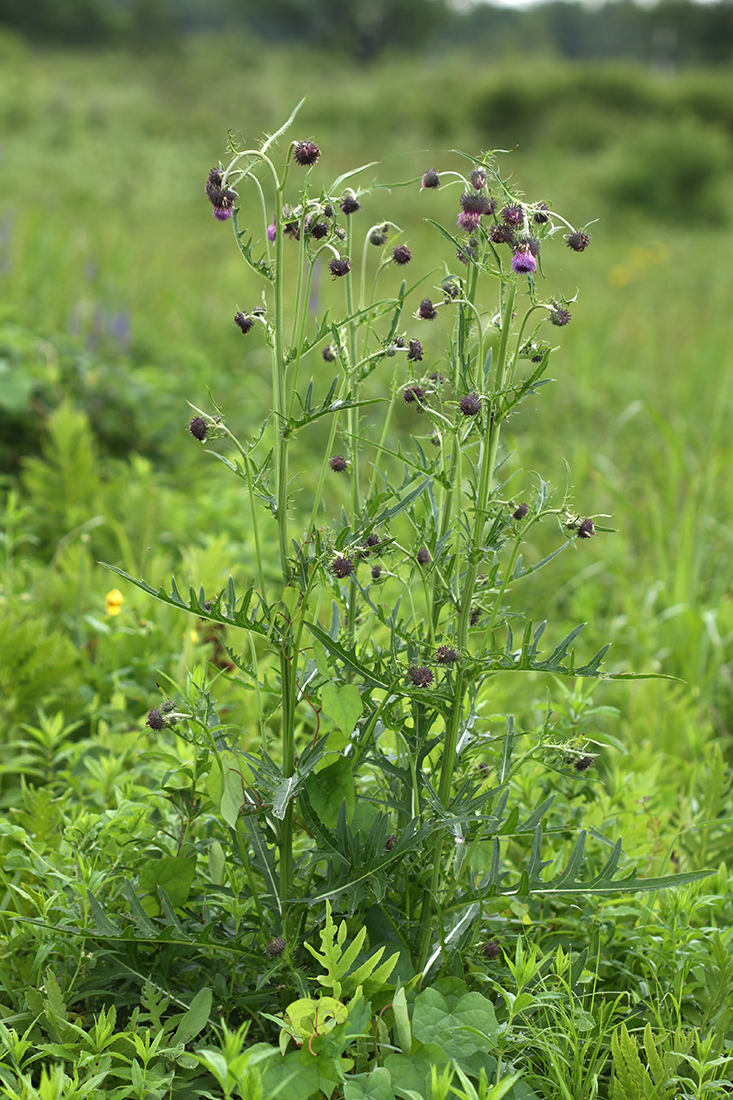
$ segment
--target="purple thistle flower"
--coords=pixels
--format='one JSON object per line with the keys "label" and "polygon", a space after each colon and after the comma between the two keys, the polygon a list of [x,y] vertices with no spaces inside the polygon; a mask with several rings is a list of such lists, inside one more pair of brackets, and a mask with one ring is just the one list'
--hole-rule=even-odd
{"label": "purple thistle flower", "polygon": [[197,416],[190,421],[189,427],[189,431],[192,436],[199,441],[202,442],[206,441],[206,437],[208,429],[208,425],[206,421],[203,417]]}
{"label": "purple thistle flower", "polygon": [[407,356],[407,360],[420,361],[423,359],[423,347],[420,341],[412,338],[409,342],[409,348]]}
{"label": "purple thistle flower", "polygon": [[322,358],[327,362],[334,362],[337,358],[337,352],[333,345],[325,345],[322,350]]}
{"label": "purple thistle flower", "polygon": [[440,645],[437,650],[435,659],[437,663],[443,665],[452,665],[460,660],[460,654],[455,648],[445,645]]}
{"label": "purple thistle flower", "polygon": [[340,556],[336,558],[331,567],[332,572],[334,576],[340,579],[344,579],[352,574],[354,570],[354,565],[351,559]]}
{"label": "purple thistle flower", "polygon": [[568,235],[565,239],[568,247],[575,252],[582,252],[587,248],[590,243],[590,236],[584,232],[576,230]]}
{"label": "purple thistle flower", "polygon": [[557,327],[564,327],[571,321],[571,315],[569,311],[561,307],[555,302],[553,308],[550,312],[550,320],[553,325]]}
{"label": "purple thistle flower", "polygon": [[351,260],[345,257],[339,258],[333,257],[329,263],[329,270],[334,277],[341,277],[346,275],[351,269]]}
{"label": "purple thistle flower", "polygon": [[277,230],[276,218],[274,218],[272,223],[268,227],[266,233],[268,241],[273,242],[276,240]]}
{"label": "purple thistle flower", "polygon": [[408,676],[414,686],[419,687],[428,687],[433,681],[434,677],[432,672],[428,666],[413,666],[408,671]]}
{"label": "purple thistle flower", "polygon": [[266,946],[265,951],[266,955],[271,959],[279,958],[283,953],[286,946],[286,942],[282,937],[278,936],[271,939]]}
{"label": "purple thistle flower", "polygon": [[328,236],[330,229],[326,222],[314,221],[309,226],[307,234],[315,240],[321,240]]}
{"label": "purple thistle flower", "polygon": [[360,209],[360,204],[354,195],[348,192],[343,196],[339,205],[342,212],[346,215],[351,215]]}
{"label": "purple thistle flower", "polygon": [[521,245],[516,250],[512,258],[512,268],[515,273],[525,273],[530,274],[536,271],[537,267],[537,262],[528,245]]}
{"label": "purple thistle flower", "polygon": [[421,302],[416,315],[419,319],[432,320],[438,315],[434,307],[431,299],[425,297]]}
{"label": "purple thistle flower", "polygon": [[418,385],[406,387],[403,393],[403,399],[406,404],[412,404],[416,402],[422,403],[425,401],[426,395],[425,390]]}
{"label": "purple thistle flower", "polygon": [[372,567],[371,574],[373,580],[376,581],[380,580],[382,571],[380,565],[376,565]]}
{"label": "purple thistle flower", "polygon": [[480,396],[476,393],[470,393],[461,397],[459,404],[460,410],[465,417],[474,417],[479,414],[481,406],[481,401]]}
{"label": "purple thistle flower", "polygon": [[537,208],[532,216],[535,223],[540,225],[547,224],[550,217],[548,204],[541,202],[537,204]]}
{"label": "purple thistle flower", "polygon": [[320,156],[320,151],[317,145],[311,141],[301,141],[295,143],[293,147],[293,158],[300,167],[313,166],[318,160]]}
{"label": "purple thistle flower", "polygon": [[163,729],[165,725],[163,714],[158,708],[153,708],[148,713],[146,723],[152,730],[159,731]]}
{"label": "purple thistle flower", "polygon": [[330,458],[329,463],[330,469],[335,472],[342,472],[346,470],[349,464],[347,459],[343,456],[339,455],[335,455]]}
{"label": "purple thistle flower", "polygon": [[433,189],[440,187],[440,176],[435,168],[431,168],[426,171],[422,178],[421,184],[422,188]]}
{"label": "purple thistle flower", "polygon": [[499,943],[495,940],[491,940],[484,943],[483,952],[484,956],[487,960],[492,961],[496,959],[500,955],[501,951]]}
{"label": "purple thistle flower", "polygon": [[477,190],[481,190],[486,186],[487,178],[485,169],[481,167],[477,167],[470,173],[470,181],[473,187]]}
{"label": "purple thistle flower", "polygon": [[489,237],[492,242],[496,244],[500,244],[505,243],[510,245],[514,245],[516,238],[514,231],[510,225],[504,224],[497,224],[492,226],[489,232]]}
{"label": "purple thistle flower", "polygon": [[392,252],[392,256],[393,262],[400,266],[402,266],[410,262],[412,258],[411,250],[405,245],[395,246]]}
{"label": "purple thistle flower", "polygon": [[523,224],[524,217],[522,205],[516,204],[510,204],[501,209],[501,215],[505,224],[517,227]]}
{"label": "purple thistle flower", "polygon": [[577,529],[577,538],[582,539],[587,539],[592,537],[595,533],[595,527],[592,518],[583,518]]}
{"label": "purple thistle flower", "polygon": [[481,214],[462,211],[458,216],[457,223],[460,228],[467,232],[471,232],[477,229],[481,223]]}

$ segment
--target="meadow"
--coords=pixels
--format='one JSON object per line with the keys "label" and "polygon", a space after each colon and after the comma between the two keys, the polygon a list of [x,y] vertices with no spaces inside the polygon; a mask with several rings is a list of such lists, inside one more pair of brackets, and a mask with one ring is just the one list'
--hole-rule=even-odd
{"label": "meadow", "polygon": [[[248,1096],[458,1096],[549,1100],[733,1095],[733,954],[731,898],[731,539],[729,334],[733,78],[723,73],[659,74],[620,65],[560,66],[546,58],[388,57],[363,70],[333,57],[235,39],[195,38],[156,56],[35,51],[9,35],[0,38],[0,442],[3,506],[0,588],[0,860],[0,1092],[12,1098]],[[473,1015],[447,1012],[453,1045],[434,1055],[445,1021],[431,1027],[402,950],[397,987],[359,955],[377,1012],[348,1053],[357,1072],[328,1081],[325,1046],[317,1076],[257,1076],[265,1044],[278,1041],[274,1014],[313,994],[312,958],[287,952],[288,973],[270,948],[240,931],[253,919],[235,889],[214,818],[186,799],[197,752],[171,729],[156,734],[145,718],[167,696],[192,700],[201,684],[248,752],[278,732],[272,662],[253,641],[256,693],[244,691],[227,632],[155,601],[98,564],[104,561],[157,588],[174,574],[180,591],[246,586],[258,566],[245,494],[189,434],[190,405],[210,413],[213,398],[240,439],[255,434],[270,409],[268,348],[231,323],[235,311],[255,309],[262,291],[203,195],[208,170],[225,157],[228,130],[252,143],[276,129],[305,94],[295,136],[316,139],[332,176],[375,160],[365,178],[396,185],[457,159],[453,151],[509,150],[500,161],[520,189],[590,225],[591,245],[579,258],[563,249],[553,272],[573,301],[547,386],[505,425],[501,451],[507,472],[533,471],[604,520],[613,532],[572,546],[526,583],[521,599],[556,642],[582,621],[584,653],[612,641],[606,668],[664,676],[631,683],[562,680],[539,673],[494,678],[484,714],[494,728],[512,713],[527,756],[512,791],[526,808],[558,795],[548,822],[554,859],[564,860],[579,822],[604,846],[623,836],[623,869],[649,877],[711,872],[679,889],[546,901],[528,896],[493,906],[433,988],[444,1006],[482,995]],[[410,225],[410,249],[425,257],[437,246],[426,216],[450,223],[456,196],[437,191],[428,216],[418,185],[365,196],[364,216]],[[316,426],[293,443],[294,513],[306,513],[320,475],[326,433]],[[177,859],[190,837],[200,858],[170,878],[160,906],[160,858]],[[499,1056],[482,1061],[458,1021],[493,1034]],[[263,524],[265,581],[277,585],[275,522]],[[579,775],[567,767],[566,745],[591,744],[595,766]],[[348,489],[332,478],[325,488],[329,510],[348,509]],[[312,293],[319,313],[334,293],[323,272]],[[543,529],[525,550],[532,561],[552,549]],[[412,432],[413,410],[396,406],[396,428]],[[343,907],[350,943],[359,941],[354,908]],[[323,361],[314,356],[306,367],[323,385]],[[320,908],[314,919],[322,938],[331,926]],[[240,846],[236,874],[244,875],[250,859]],[[420,1074],[394,1060],[411,1054]]]}

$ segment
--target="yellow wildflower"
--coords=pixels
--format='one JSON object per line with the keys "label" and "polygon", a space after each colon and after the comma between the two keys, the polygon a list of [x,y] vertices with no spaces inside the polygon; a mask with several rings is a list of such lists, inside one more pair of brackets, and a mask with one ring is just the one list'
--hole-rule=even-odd
{"label": "yellow wildflower", "polygon": [[111,616],[115,616],[120,613],[122,604],[124,603],[124,598],[121,592],[116,588],[107,593],[105,601],[105,610],[107,615]]}

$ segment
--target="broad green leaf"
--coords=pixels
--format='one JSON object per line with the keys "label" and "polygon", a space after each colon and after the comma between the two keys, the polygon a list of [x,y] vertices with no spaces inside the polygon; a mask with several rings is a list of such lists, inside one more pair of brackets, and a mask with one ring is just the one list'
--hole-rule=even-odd
{"label": "broad green leaf", "polygon": [[172,904],[177,908],[186,902],[195,874],[195,859],[179,856],[165,856],[158,859],[150,859],[143,866],[139,874],[139,883],[141,888],[147,892],[153,894],[158,886],[162,886],[166,892]]}
{"label": "broad green leaf", "polygon": [[210,1018],[212,999],[212,990],[204,986],[196,994],[192,1001],[188,1010],[184,1015],[179,1024],[172,1041],[174,1045],[181,1043],[186,1044],[203,1030]]}
{"label": "broad green leaf", "polygon": [[392,1006],[395,1019],[395,1028],[398,1041],[403,1054],[410,1055],[412,1046],[412,1037],[405,989],[402,985],[394,995]]}
{"label": "broad green leaf", "polygon": [[347,821],[351,821],[354,812],[355,798],[353,774],[350,760],[345,757],[340,757],[320,771],[311,773],[306,779],[304,784],[313,808],[318,816],[328,828],[336,828],[339,812],[342,802],[346,802],[346,813]]}
{"label": "broad green leaf", "polygon": [[319,1075],[315,1064],[300,1064],[300,1052],[294,1051],[285,1056],[279,1055],[269,1059],[263,1073],[262,1096],[270,1100],[310,1100],[319,1093]]}
{"label": "broad green leaf", "polygon": [[438,1044],[449,1058],[462,1062],[475,1052],[485,1048],[485,1041],[464,1028],[471,1027],[495,1040],[497,1036],[497,1023],[493,1007],[489,1000],[477,992],[466,993],[452,1008],[436,988],[428,988],[415,999],[412,1026],[413,1036],[421,1042]]}
{"label": "broad green leaf", "polygon": [[394,1100],[395,1095],[391,1083],[391,1076],[388,1070],[382,1066],[370,1072],[352,1076],[347,1078],[344,1084],[344,1100]]}
{"label": "broad green leaf", "polygon": [[225,855],[220,841],[215,841],[209,846],[208,857],[209,872],[212,882],[216,885],[220,885],[224,882],[225,860]]}
{"label": "broad green leaf", "polygon": [[322,705],[326,714],[331,717],[340,730],[347,734],[351,734],[363,710],[363,705],[360,693],[357,686],[352,684],[343,685],[327,684],[322,690]]}
{"label": "broad green leaf", "polygon": [[410,1100],[410,1093],[423,1097],[428,1095],[427,1086],[431,1073],[431,1067],[435,1066],[439,1070],[449,1063],[449,1059],[439,1044],[430,1043],[422,1046],[414,1055],[392,1054],[385,1059],[384,1066],[389,1071],[393,1090],[396,1096]]}

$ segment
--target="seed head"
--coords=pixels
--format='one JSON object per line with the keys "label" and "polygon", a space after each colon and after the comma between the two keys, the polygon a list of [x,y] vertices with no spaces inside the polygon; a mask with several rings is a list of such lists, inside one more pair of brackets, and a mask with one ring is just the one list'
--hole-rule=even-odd
{"label": "seed head", "polygon": [[576,252],[582,252],[587,248],[590,243],[590,236],[584,232],[576,230],[570,234],[565,238],[567,246],[572,250]]}
{"label": "seed head", "polygon": [[587,539],[592,537],[595,533],[595,527],[592,519],[588,518],[581,519],[581,521],[577,529],[577,538],[582,539]]}
{"label": "seed head", "polygon": [[345,257],[339,258],[333,257],[329,263],[329,270],[334,277],[341,277],[346,275],[351,269],[351,260]]}
{"label": "seed head", "polygon": [[333,345],[326,345],[322,350],[322,358],[327,362],[332,362],[336,360],[337,356],[337,352]]}
{"label": "seed head", "polygon": [[473,187],[477,190],[483,189],[486,185],[487,178],[485,168],[477,167],[471,172],[470,181]]}
{"label": "seed head", "polygon": [[286,942],[282,937],[278,936],[270,940],[265,948],[265,952],[269,959],[274,959],[279,958],[283,953],[286,946]]}
{"label": "seed head", "polygon": [[301,141],[295,143],[293,149],[293,158],[299,166],[305,167],[314,165],[318,160],[320,156],[320,151],[317,145],[311,141]]}
{"label": "seed head", "polygon": [[164,729],[165,723],[161,710],[154,708],[148,712],[146,723],[152,730],[157,731]]}
{"label": "seed head", "polygon": [[485,943],[483,950],[484,957],[488,960],[491,961],[495,960],[501,953],[501,949],[499,943],[495,940],[490,940]]}
{"label": "seed head", "polygon": [[553,325],[557,327],[564,327],[571,321],[571,313],[566,309],[555,304],[553,309],[550,312],[550,320]]}
{"label": "seed head", "polygon": [[422,188],[434,189],[440,187],[440,176],[435,168],[431,168],[426,171],[422,178]]}
{"label": "seed head", "polygon": [[465,417],[473,417],[479,414],[481,406],[481,401],[480,396],[476,393],[470,393],[461,397],[459,404],[460,410]]}
{"label": "seed head", "polygon": [[349,464],[347,459],[343,456],[337,454],[331,457],[329,461],[330,469],[335,472],[342,472],[346,470]]}
{"label": "seed head", "polygon": [[421,302],[417,312],[417,317],[426,320],[432,320],[437,316],[437,312],[430,298],[424,298]]}
{"label": "seed head", "polygon": [[576,771],[583,772],[589,769],[595,763],[595,758],[589,755],[585,755],[575,760],[573,765]]}
{"label": "seed head", "polygon": [[517,227],[523,224],[524,216],[522,205],[516,204],[510,204],[501,209],[501,215],[504,222],[508,225]]}
{"label": "seed head", "polygon": [[437,650],[435,659],[437,663],[442,665],[449,666],[459,661],[460,657],[459,653],[455,648],[445,645],[440,645]]}
{"label": "seed head", "polygon": [[434,677],[432,672],[428,666],[414,666],[408,670],[408,676],[414,686],[419,687],[428,687],[433,681]]}
{"label": "seed head", "polygon": [[529,512],[529,508],[527,504],[523,502],[519,504],[519,505],[516,509],[512,514],[513,518],[516,520],[523,520],[527,516]]}
{"label": "seed head", "polygon": [[520,245],[516,250],[512,258],[512,268],[515,273],[525,273],[530,274],[536,271],[537,267],[537,262],[528,245]]}
{"label": "seed head", "polygon": [[409,348],[407,356],[407,360],[420,361],[423,359],[423,347],[420,341],[412,338],[409,342]]}
{"label": "seed head", "polygon": [[389,226],[386,222],[384,225],[373,227],[368,236],[369,243],[375,246],[382,246],[387,242]]}
{"label": "seed head", "polygon": [[532,216],[535,223],[540,225],[547,224],[549,220],[549,208],[547,204],[543,202],[537,203],[537,208]]}
{"label": "seed head", "polygon": [[405,245],[395,246],[392,252],[392,256],[393,262],[400,266],[406,265],[412,258],[411,250]]}
{"label": "seed head", "polygon": [[234,322],[245,335],[254,327],[255,321],[253,317],[241,311],[238,311],[234,318]]}
{"label": "seed head", "polygon": [[332,565],[332,571],[335,576],[340,579],[346,578],[353,573],[354,567],[353,561],[349,558],[341,557],[342,556],[336,558]]}
{"label": "seed head", "polygon": [[422,566],[429,564],[431,560],[431,555],[429,551],[426,547],[422,547],[417,553],[416,558],[418,564]]}
{"label": "seed head", "polygon": [[411,404],[415,402],[424,403],[426,396],[425,390],[417,384],[413,386],[408,386],[403,392],[403,399],[406,404]]}
{"label": "seed head", "polygon": [[205,442],[208,429],[207,421],[203,417],[197,416],[189,422],[189,432],[194,438],[201,442]]}
{"label": "seed head", "polygon": [[342,212],[346,215],[354,213],[360,209],[360,204],[354,195],[348,192],[343,196],[339,205]]}

